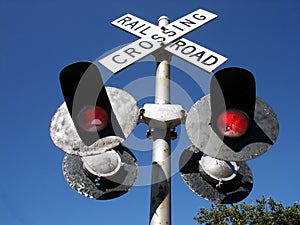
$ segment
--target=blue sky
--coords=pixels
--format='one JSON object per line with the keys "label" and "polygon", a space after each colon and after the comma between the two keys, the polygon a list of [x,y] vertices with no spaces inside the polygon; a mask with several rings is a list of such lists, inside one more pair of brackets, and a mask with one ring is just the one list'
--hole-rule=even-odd
{"label": "blue sky", "polygon": [[[53,145],[49,135],[49,127],[50,121],[57,108],[63,101],[58,79],[60,70],[68,64],[82,60],[94,61],[103,54],[117,47],[135,41],[136,37],[111,25],[110,22],[126,13],[131,13],[154,24],[161,15],[166,15],[173,21],[199,8],[210,11],[218,15],[217,19],[185,36],[190,40],[228,57],[229,61],[220,67],[239,66],[252,71],[256,79],[257,95],[269,103],[278,115],[280,126],[279,138],[271,150],[262,156],[249,162],[254,176],[254,188],[246,200],[250,204],[263,195],[272,197],[276,200],[288,205],[300,200],[299,161],[299,148],[298,144],[300,122],[299,117],[299,71],[300,33],[299,20],[300,2],[295,0],[240,1],[236,0],[220,1],[197,0],[183,1],[174,0],[154,1],[34,1],[0,0],[0,40],[1,112],[0,203],[0,224],[11,225],[37,225],[70,224],[75,225],[98,224],[148,224],[149,218],[150,186],[133,187],[129,193],[117,199],[109,201],[98,201],[87,199],[73,191],[64,180],[61,168],[64,153]],[[195,224],[193,218],[200,207],[209,207],[211,203],[195,195],[185,184],[178,173],[172,178],[172,221],[174,225],[185,224]],[[173,68],[171,76],[174,82],[172,102],[182,104],[187,109],[204,94],[201,90],[186,73],[178,68]],[[143,62],[132,66],[107,81],[110,85],[122,88],[134,83],[137,79],[154,75],[155,66],[154,62]],[[133,146],[129,139],[128,144],[137,158],[140,165],[148,165],[151,161],[151,141],[145,140],[145,125],[141,125],[133,135],[141,139],[143,150]],[[139,96],[136,92],[144,89],[127,88],[139,100],[139,104],[153,99],[150,94],[143,93]],[[189,102],[176,95],[177,84],[189,94]],[[183,137],[183,141],[173,143],[174,150],[191,144]],[[193,71],[199,71],[199,76],[210,76],[193,67]],[[154,87],[149,81],[148,88],[154,93]],[[179,133],[185,135],[184,126]],[[191,66],[184,64],[185,68]]]}

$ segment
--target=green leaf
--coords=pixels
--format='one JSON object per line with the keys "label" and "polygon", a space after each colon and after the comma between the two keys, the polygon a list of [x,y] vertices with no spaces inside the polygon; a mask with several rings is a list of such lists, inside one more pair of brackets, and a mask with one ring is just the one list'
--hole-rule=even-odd
{"label": "green leaf", "polygon": [[256,199],[256,204],[246,204],[245,202],[238,204],[227,205],[217,204],[213,204],[209,210],[205,208],[200,208],[198,213],[196,217],[194,217],[198,224],[215,225],[281,225],[293,225],[300,224],[300,206],[297,202],[290,206],[284,207],[282,203],[274,201],[273,197],[266,198],[263,195],[261,199]]}

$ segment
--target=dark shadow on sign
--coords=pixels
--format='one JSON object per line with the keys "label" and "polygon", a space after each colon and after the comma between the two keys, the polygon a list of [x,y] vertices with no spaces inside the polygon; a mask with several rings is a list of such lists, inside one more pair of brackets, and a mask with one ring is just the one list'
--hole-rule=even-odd
{"label": "dark shadow on sign", "polygon": [[[184,174],[187,173],[199,173],[199,165],[198,161],[200,160],[203,155],[203,153],[193,145],[191,145],[188,150],[185,150],[182,154],[179,161],[179,168],[180,172]],[[196,162],[194,163],[188,163],[190,162]]]}
{"label": "dark shadow on sign", "polygon": [[[125,179],[128,174],[128,172],[122,167],[121,167],[117,174],[109,178],[101,178],[99,182],[99,186],[98,184],[97,187],[99,190],[106,191],[108,189],[116,188],[116,187],[124,185],[123,184]],[[97,185],[97,182],[96,183]]]}
{"label": "dark shadow on sign", "polygon": [[[114,177],[108,179],[103,177],[99,178],[91,174],[85,170],[84,169],[84,173],[88,179],[92,182],[92,189],[97,190],[99,191],[97,191],[99,195],[97,199],[100,200],[106,200],[116,198],[124,194],[128,191],[129,188],[122,184],[122,181],[124,181],[126,176],[127,176],[128,172],[126,171],[121,167],[117,174],[113,176]],[[115,180],[110,180],[110,179],[114,179]]]}
{"label": "dark shadow on sign", "polygon": [[136,158],[132,152],[126,147],[121,144],[120,145],[116,146],[118,147],[112,148],[119,153],[122,159],[122,163],[123,161],[127,163],[132,163],[136,161]]}
{"label": "dark shadow on sign", "polygon": [[248,196],[253,187],[253,183],[249,181],[243,181],[243,175],[242,175],[238,173],[234,180],[231,181],[230,184],[224,185],[221,189],[217,189],[219,193],[220,193],[226,196],[221,202],[223,204],[230,204],[238,202],[245,198],[247,196]]}
{"label": "dark shadow on sign", "polygon": [[224,198],[221,202],[221,204],[231,204],[236,203],[246,198],[249,194],[249,192],[245,191],[238,191],[240,192],[236,192],[229,195]]}
{"label": "dark shadow on sign", "polygon": [[97,199],[100,200],[110,200],[121,196],[125,194],[126,193],[128,192],[126,191],[112,191],[114,192],[109,192],[102,195]]}
{"label": "dark shadow on sign", "polygon": [[274,143],[265,133],[257,124],[254,120],[254,122],[249,131],[243,136],[236,138],[220,137],[221,139],[223,138],[223,142],[231,149],[236,152],[240,152],[243,148],[250,144],[255,143],[264,143],[268,144],[273,145]]}

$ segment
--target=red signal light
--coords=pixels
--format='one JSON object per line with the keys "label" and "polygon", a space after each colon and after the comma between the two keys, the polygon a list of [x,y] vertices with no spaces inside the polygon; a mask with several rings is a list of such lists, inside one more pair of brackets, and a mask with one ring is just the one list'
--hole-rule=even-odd
{"label": "red signal light", "polygon": [[78,119],[78,123],[83,130],[90,132],[96,132],[100,131],[104,129],[108,123],[108,119],[109,119],[107,112],[101,107],[95,106],[97,107],[88,107],[83,110],[79,113]]}
{"label": "red signal light", "polygon": [[217,126],[219,130],[224,136],[231,137],[239,137],[245,134],[247,131],[249,127],[249,120],[247,115],[239,110],[233,109],[229,109],[221,114],[218,119],[217,122]]}

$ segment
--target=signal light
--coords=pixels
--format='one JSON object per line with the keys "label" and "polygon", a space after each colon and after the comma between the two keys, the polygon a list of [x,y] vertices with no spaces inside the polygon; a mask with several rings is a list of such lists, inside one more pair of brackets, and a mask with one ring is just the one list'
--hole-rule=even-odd
{"label": "signal light", "polygon": [[211,107],[211,121],[212,127],[216,132],[220,131],[221,135],[228,137],[239,137],[246,133],[247,129],[251,126],[254,116],[256,97],[255,80],[251,72],[241,68],[225,68],[215,73],[212,78],[210,87],[211,91],[210,97]]}
{"label": "signal light", "polygon": [[[106,131],[110,125],[111,127],[111,119],[108,113],[101,107],[88,105],[78,112],[78,117],[74,117],[80,130],[87,134],[96,134],[97,141],[89,146],[85,144],[79,135],[65,103],[63,103],[57,110],[51,121],[50,130],[50,135],[54,144],[66,153],[81,156],[93,155],[105,152],[107,150],[115,147],[122,143],[125,139],[119,136],[111,136],[99,137],[98,133],[103,134],[102,131]],[[115,116],[120,125],[125,138],[129,136],[137,124],[139,116],[139,109],[136,101],[127,91],[112,87],[105,87],[108,96]]]}
{"label": "signal light", "polygon": [[109,136],[118,136],[124,139],[124,134],[113,110],[101,77],[100,71],[98,70],[97,66],[90,62],[78,62],[65,67],[60,74],[60,81],[62,90],[68,110],[71,116],[78,134],[86,146],[90,146],[91,145],[101,138]]}
{"label": "signal light", "polygon": [[89,132],[97,132],[103,130],[106,126],[108,122],[109,118],[107,112],[101,107],[96,107],[90,106],[92,107],[88,107],[80,112],[78,116],[78,123],[82,129],[83,129]]}
{"label": "signal light", "polygon": [[249,121],[248,116],[244,113],[238,110],[233,109],[225,111],[221,114],[220,115],[217,121],[217,126],[222,135],[232,138],[237,137],[239,137],[243,135],[248,131],[249,125]]}
{"label": "signal light", "polygon": [[270,149],[277,139],[279,131],[279,127],[277,117],[272,108],[260,98],[256,97],[255,82],[254,77],[250,71],[240,68],[226,68],[216,72],[211,79],[210,94],[203,97],[192,106],[187,115],[186,122],[187,133],[192,143],[205,154],[221,160],[230,161],[245,161],[257,157]]}

